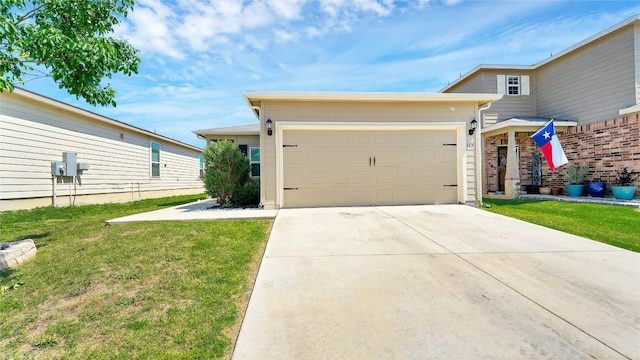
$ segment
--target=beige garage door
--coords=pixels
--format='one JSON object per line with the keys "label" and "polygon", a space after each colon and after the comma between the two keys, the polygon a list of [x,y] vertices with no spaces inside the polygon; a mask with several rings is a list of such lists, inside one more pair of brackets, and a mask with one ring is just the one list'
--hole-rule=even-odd
{"label": "beige garage door", "polygon": [[457,156],[456,133],[452,130],[395,130],[383,131],[341,130],[285,130],[283,134],[283,161],[284,207],[379,205],[427,204],[457,203]]}

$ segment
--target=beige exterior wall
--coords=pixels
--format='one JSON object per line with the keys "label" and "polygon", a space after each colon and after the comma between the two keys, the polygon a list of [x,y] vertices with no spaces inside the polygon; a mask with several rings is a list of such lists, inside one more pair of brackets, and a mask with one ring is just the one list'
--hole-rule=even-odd
{"label": "beige exterior wall", "polygon": [[[197,148],[186,146],[155,136],[99,120],[95,114],[84,115],[78,109],[72,110],[47,102],[36,101],[33,97],[5,93],[0,96],[0,190],[1,211],[13,207],[18,203],[29,204],[31,199],[41,205],[52,205],[53,183],[51,172],[51,161],[62,161],[62,152],[76,152],[78,162],[89,163],[91,168],[77,177],[74,184],[71,177],[58,178],[57,194],[61,199],[72,194],[78,199],[121,197],[117,194],[194,191],[204,192],[203,183],[199,180],[200,152]],[[160,177],[151,177],[151,141],[160,143]]]}
{"label": "beige exterior wall", "polygon": [[[477,106],[476,101],[438,102],[409,102],[402,101],[384,102],[348,101],[306,101],[262,100],[261,105],[261,183],[261,203],[267,208],[278,208],[280,199],[278,177],[281,155],[277,154],[283,144],[276,144],[281,138],[283,125],[298,124],[295,126],[333,126],[339,128],[346,125],[359,129],[364,129],[379,126],[415,126],[419,125],[448,126],[457,130],[460,141],[458,145],[460,157],[458,162],[467,166],[461,166],[459,179],[465,192],[460,195],[461,201],[468,202],[476,201],[475,180],[475,151],[473,146],[474,136],[468,136],[467,129],[469,122],[476,116]],[[265,120],[270,118],[273,122],[274,136],[267,136]]]}
{"label": "beige exterior wall", "polygon": [[617,117],[620,109],[635,105],[638,99],[637,94],[636,73],[637,61],[635,57],[639,44],[634,25],[632,24],[601,38],[540,67],[536,70],[537,84],[537,115],[545,117],[555,116],[561,119],[574,120],[581,124],[586,124]]}

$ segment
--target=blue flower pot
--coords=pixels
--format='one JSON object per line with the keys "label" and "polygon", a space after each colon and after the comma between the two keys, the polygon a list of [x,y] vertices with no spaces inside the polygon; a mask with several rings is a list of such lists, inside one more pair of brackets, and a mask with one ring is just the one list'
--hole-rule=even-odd
{"label": "blue flower pot", "polygon": [[566,185],[567,192],[568,196],[575,196],[573,197],[581,196],[584,189],[584,185],[580,184],[573,184],[569,185]]}
{"label": "blue flower pot", "polygon": [[626,200],[630,200],[632,199],[634,195],[636,190],[636,186],[611,186],[612,191],[615,198],[618,199]]}
{"label": "blue flower pot", "polygon": [[591,182],[590,181],[588,190],[590,195],[593,197],[603,197],[604,194],[606,189],[606,184],[603,182]]}

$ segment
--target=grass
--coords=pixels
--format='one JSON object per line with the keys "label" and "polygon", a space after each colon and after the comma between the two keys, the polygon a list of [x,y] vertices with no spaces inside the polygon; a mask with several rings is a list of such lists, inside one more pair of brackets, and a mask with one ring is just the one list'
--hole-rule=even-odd
{"label": "grass", "polygon": [[554,201],[524,200],[484,199],[484,203],[492,206],[486,210],[493,212],[587,238],[640,253],[640,210],[628,207],[594,204],[575,203]]}
{"label": "grass", "polygon": [[104,226],[105,220],[193,201],[197,197],[187,196],[141,201],[132,203],[83,206],[71,208],[44,208],[26,211],[0,213],[1,242],[33,238],[38,249],[36,257],[15,268],[0,272],[0,288],[6,289],[0,295],[0,358],[90,359],[152,359],[156,358],[197,359],[223,358],[229,356],[251,287],[251,283],[271,226],[269,220],[233,221],[151,222]]}

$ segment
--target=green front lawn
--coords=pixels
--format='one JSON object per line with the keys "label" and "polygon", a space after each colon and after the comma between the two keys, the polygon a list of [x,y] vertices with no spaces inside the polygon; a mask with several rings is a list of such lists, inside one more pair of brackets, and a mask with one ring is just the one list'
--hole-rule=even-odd
{"label": "green front lawn", "polygon": [[150,359],[159,358],[208,359],[229,356],[251,288],[251,284],[267,239],[271,220],[232,221],[150,222],[105,226],[105,220],[193,201],[198,197],[188,196],[141,201],[125,204],[114,204],[0,213],[0,241],[7,242],[28,238],[34,239],[38,250],[36,257],[15,268],[0,273],[0,358]]}
{"label": "green front lawn", "polygon": [[558,230],[598,241],[640,253],[640,210],[636,208],[609,205],[591,204],[536,200],[518,200],[484,199],[484,203],[490,205],[486,210]]}

